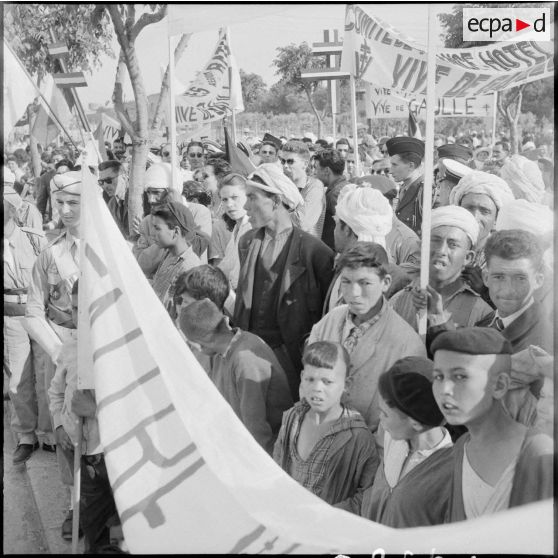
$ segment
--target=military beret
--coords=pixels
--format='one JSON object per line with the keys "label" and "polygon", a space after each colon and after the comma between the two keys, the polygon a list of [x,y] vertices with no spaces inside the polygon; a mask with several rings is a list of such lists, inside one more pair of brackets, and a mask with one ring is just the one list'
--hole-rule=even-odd
{"label": "military beret", "polygon": [[77,195],[81,195],[82,185],[82,175],[81,171],[71,171],[61,174],[55,174],[50,182],[50,188],[52,193],[65,193]]}
{"label": "military beret", "polygon": [[468,328],[458,328],[457,330],[444,332],[438,335],[433,342],[431,346],[431,352],[432,354],[441,349],[454,352],[473,355],[500,354],[512,354],[512,347],[509,341],[497,330],[493,328],[479,327],[470,327]]}
{"label": "military beret", "polygon": [[424,141],[420,140],[421,139],[405,136],[399,136],[401,137],[390,138],[385,144],[389,155],[391,156],[407,152],[417,153],[421,158],[424,157],[425,147]]}
{"label": "military beret", "polygon": [[392,404],[402,412],[422,424],[433,427],[442,424],[444,418],[433,396],[431,379],[433,370],[433,361],[423,357],[406,357],[397,361],[389,370],[381,375],[379,379],[379,391],[383,399]]}
{"label": "military beret", "polygon": [[451,143],[453,144],[449,144],[443,145],[437,148],[438,156],[440,158],[455,159],[459,160],[460,159],[468,161],[473,157],[473,151],[466,146],[459,144]]}

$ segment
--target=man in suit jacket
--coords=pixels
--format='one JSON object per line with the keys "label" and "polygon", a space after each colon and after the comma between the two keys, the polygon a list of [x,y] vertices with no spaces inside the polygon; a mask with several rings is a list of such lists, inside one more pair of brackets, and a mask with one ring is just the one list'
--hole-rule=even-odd
{"label": "man in suit jacket", "polygon": [[246,187],[247,201],[245,207],[253,230],[246,233],[239,242],[240,273],[233,321],[235,326],[254,333],[263,339],[273,350],[286,373],[294,401],[298,400],[303,342],[313,325],[320,319],[323,302],[333,275],[333,252],[318,239],[292,225],[290,213],[301,203],[302,198],[295,184],[274,163],[264,163],[250,176]]}
{"label": "man in suit jacket", "polygon": [[416,138],[403,136],[388,139],[386,145],[390,158],[392,175],[394,180],[401,183],[395,214],[397,218],[413,230],[417,235],[421,236],[422,212],[422,206],[424,171],[422,164],[425,149],[423,141]]}

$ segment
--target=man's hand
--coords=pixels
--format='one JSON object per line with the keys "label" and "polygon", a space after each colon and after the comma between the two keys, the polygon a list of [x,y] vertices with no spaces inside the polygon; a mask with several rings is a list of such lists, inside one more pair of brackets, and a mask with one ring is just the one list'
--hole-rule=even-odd
{"label": "man's hand", "polygon": [[91,390],[76,390],[73,395],[71,406],[71,410],[77,415],[83,417],[94,417],[96,413],[96,402]]}
{"label": "man's hand", "polygon": [[417,312],[427,308],[429,316],[432,315],[439,315],[444,313],[442,296],[438,292],[428,285],[426,289],[421,289],[420,287],[416,287],[411,290],[413,304]]}
{"label": "man's hand", "polygon": [[484,282],[482,276],[482,270],[477,266],[469,265],[464,268],[462,272],[462,278],[476,293],[481,294],[485,287]]}
{"label": "man's hand", "polygon": [[59,426],[55,432],[56,442],[58,446],[65,450],[69,451],[73,450],[73,445],[71,440],[66,432],[63,427],[64,426]]}

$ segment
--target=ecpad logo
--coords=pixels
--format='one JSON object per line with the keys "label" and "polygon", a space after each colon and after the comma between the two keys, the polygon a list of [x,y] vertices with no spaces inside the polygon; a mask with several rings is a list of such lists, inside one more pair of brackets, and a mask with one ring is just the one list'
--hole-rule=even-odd
{"label": "ecpad logo", "polygon": [[501,41],[506,42],[529,41],[551,41],[550,30],[551,25],[550,18],[550,8],[463,8],[463,40],[468,41]]}

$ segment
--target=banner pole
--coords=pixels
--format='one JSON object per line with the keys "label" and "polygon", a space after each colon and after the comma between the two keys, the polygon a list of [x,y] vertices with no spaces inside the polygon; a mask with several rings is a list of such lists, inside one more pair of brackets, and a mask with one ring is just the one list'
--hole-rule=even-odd
{"label": "banner pole", "polygon": [[498,91],[494,91],[493,94],[493,104],[494,102],[493,111],[492,133],[491,147],[493,147],[495,143],[496,139],[496,135],[497,111]]}
{"label": "banner pole", "polygon": [[[175,108],[175,79],[174,56],[172,45],[172,36],[170,32],[170,18],[167,18],[169,27],[168,30],[168,42],[169,64],[169,124],[170,136],[169,140],[171,145],[171,177],[173,189],[176,188],[178,179],[177,172],[177,168],[178,164],[176,150],[177,142]],[[182,192],[182,185],[179,185],[179,191]]]}
{"label": "banner pole", "polygon": [[358,151],[357,123],[357,114],[356,91],[355,77],[351,71],[350,82],[351,110],[351,119],[353,139],[353,145],[355,156],[355,175],[360,177],[360,159]]}
{"label": "banner pole", "polygon": [[74,486],[72,507],[73,511],[72,526],[72,554],[78,554],[79,531],[80,509],[80,502],[81,498],[80,494],[81,488],[81,456],[83,427],[83,418],[79,416],[79,420],[77,424],[77,432],[78,440],[74,447],[74,462],[73,466],[74,482]]}
{"label": "banner pole", "polygon": [[[421,247],[420,288],[426,290],[429,280],[430,237],[431,219],[433,171],[434,131],[435,94],[436,50],[434,39],[437,35],[435,10],[428,4],[427,86],[426,103],[426,126],[424,172]],[[427,312],[426,308],[419,313],[418,322],[418,332],[420,336],[426,337],[427,321]]]}

